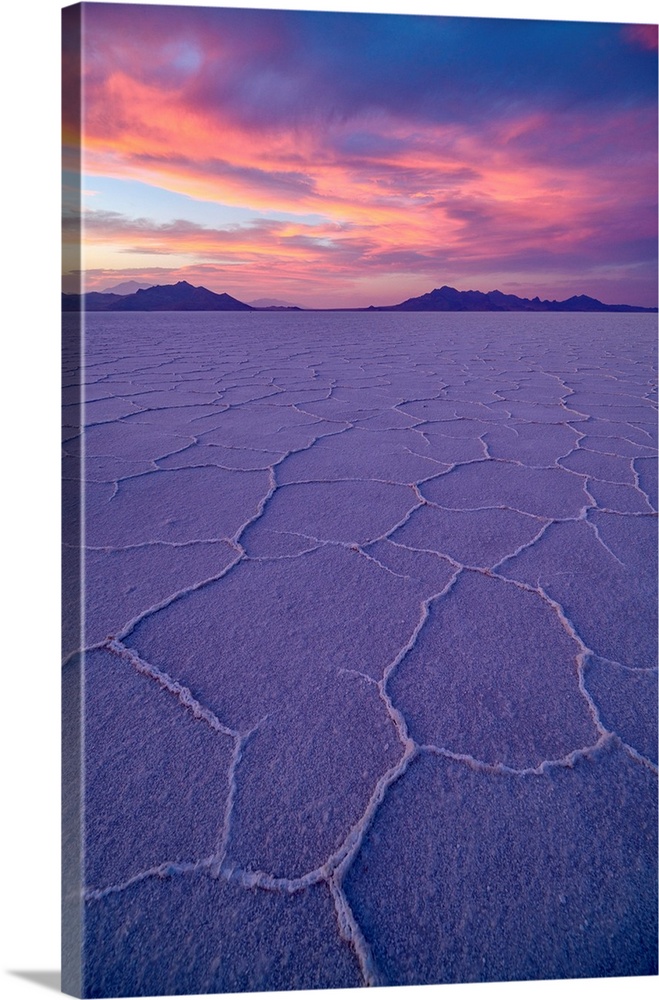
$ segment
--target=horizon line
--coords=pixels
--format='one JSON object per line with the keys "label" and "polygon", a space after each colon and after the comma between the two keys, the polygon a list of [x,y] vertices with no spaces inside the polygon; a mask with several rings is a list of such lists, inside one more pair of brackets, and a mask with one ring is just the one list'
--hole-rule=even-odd
{"label": "horizon line", "polygon": [[[533,297],[512,292],[505,292],[497,287],[484,292],[477,288],[461,289],[445,284],[433,287],[430,291],[407,297],[390,305],[377,305],[372,303],[367,306],[318,306],[302,305],[292,302],[284,305],[268,306],[253,306],[248,300],[239,298],[226,290],[219,292],[204,285],[194,285],[183,278],[177,281],[162,284],[156,283],[150,284],[139,290],[144,291],[154,288],[172,288],[178,285],[187,285],[194,289],[202,289],[215,295],[227,295],[231,298],[255,311],[314,311],[339,311],[343,312],[364,311],[379,311],[396,310],[403,303],[420,299],[444,289],[463,295],[474,294],[488,296],[497,293],[507,297],[530,302],[534,301],[561,304],[575,299],[586,298],[600,303],[610,309],[618,307],[649,311],[659,311],[659,303],[648,306],[622,302],[608,303],[584,292],[574,293],[563,299],[551,298],[542,298],[536,293]],[[121,298],[125,298],[138,292],[119,293],[106,288],[72,292],[61,291],[61,295],[74,296],[82,296],[90,294],[114,295]],[[274,299],[276,296],[260,295],[257,299]],[[116,282],[117,285],[134,281],[139,284],[135,279],[126,279],[125,282]]]}

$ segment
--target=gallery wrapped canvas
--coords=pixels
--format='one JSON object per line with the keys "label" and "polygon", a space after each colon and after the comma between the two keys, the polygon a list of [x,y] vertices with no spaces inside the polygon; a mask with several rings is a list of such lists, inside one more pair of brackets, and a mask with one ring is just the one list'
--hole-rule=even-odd
{"label": "gallery wrapped canvas", "polygon": [[78,997],[109,997],[655,975],[657,971],[657,644],[656,639],[657,25],[84,3],[63,10],[64,123],[63,448],[64,634],[63,699],[63,988]]}

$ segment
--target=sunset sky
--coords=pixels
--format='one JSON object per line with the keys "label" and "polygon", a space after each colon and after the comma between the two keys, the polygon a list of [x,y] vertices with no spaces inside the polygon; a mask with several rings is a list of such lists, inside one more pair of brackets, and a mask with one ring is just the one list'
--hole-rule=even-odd
{"label": "sunset sky", "polygon": [[[83,259],[87,290],[101,290],[128,279],[165,284],[183,279],[248,301],[267,296],[310,307],[388,305],[443,285],[561,299],[581,292],[611,303],[657,305],[657,28],[651,26],[238,9],[84,4]],[[65,272],[64,289],[75,290],[78,277]],[[65,145],[73,137],[65,122]]]}

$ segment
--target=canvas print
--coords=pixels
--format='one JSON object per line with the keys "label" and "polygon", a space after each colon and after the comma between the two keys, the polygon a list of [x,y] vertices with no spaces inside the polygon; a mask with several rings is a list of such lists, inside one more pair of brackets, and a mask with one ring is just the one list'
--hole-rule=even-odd
{"label": "canvas print", "polygon": [[64,9],[63,234],[64,786],[63,987],[75,996],[112,997],[654,975],[657,971],[657,675],[656,650],[657,25],[84,3]]}

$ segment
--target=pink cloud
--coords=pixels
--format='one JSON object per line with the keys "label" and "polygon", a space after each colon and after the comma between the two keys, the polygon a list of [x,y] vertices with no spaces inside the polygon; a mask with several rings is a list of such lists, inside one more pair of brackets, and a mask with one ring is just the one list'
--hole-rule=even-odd
{"label": "pink cloud", "polygon": [[658,51],[658,39],[659,29],[657,25],[643,24],[634,24],[623,26],[623,37],[631,44],[643,49],[650,51]]}
{"label": "pink cloud", "polygon": [[[202,18],[163,24],[147,10],[136,28],[129,9],[113,7],[101,42],[90,48],[85,94],[83,168],[90,187],[96,175],[138,181],[194,198],[252,210],[256,221],[251,226],[214,228],[177,220],[164,224],[97,213],[87,216],[85,243],[100,251],[186,255],[193,269],[208,267],[216,278],[230,272],[234,285],[279,280],[284,288],[302,291],[310,284],[338,292],[394,273],[398,282],[434,283],[446,274],[531,267],[544,275],[581,263],[581,271],[631,257],[656,239],[656,107],[640,103],[588,105],[507,102],[485,120],[414,117],[411,109],[378,102],[371,93],[345,114],[321,112],[321,102],[311,83],[313,66],[298,50],[298,76],[287,71],[294,41],[288,32],[268,33],[268,17],[256,19],[252,34],[233,30],[232,16],[227,12],[226,30],[201,31]],[[656,26],[633,25],[622,28],[627,43],[647,50],[656,46]],[[322,225],[266,223],[263,218],[272,213],[321,216]],[[255,63],[262,55],[262,70],[251,78],[240,68],[246,58]]]}

